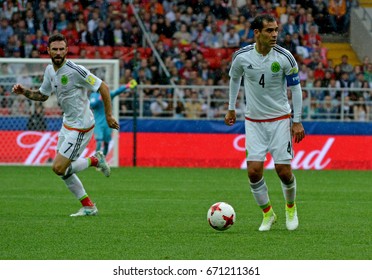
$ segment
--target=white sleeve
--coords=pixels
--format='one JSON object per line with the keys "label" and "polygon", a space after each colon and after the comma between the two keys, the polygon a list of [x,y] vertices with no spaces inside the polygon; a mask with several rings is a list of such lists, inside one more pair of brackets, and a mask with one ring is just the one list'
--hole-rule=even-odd
{"label": "white sleeve", "polygon": [[238,94],[240,87],[242,76],[244,72],[241,65],[239,56],[234,56],[231,67],[229,73],[230,78],[229,89],[229,110],[235,110],[237,97],[238,97]]}
{"label": "white sleeve", "polygon": [[296,84],[298,85],[290,86],[290,87],[292,94],[293,113],[293,122],[297,123],[301,122],[302,108],[302,90],[300,84]]}
{"label": "white sleeve", "polygon": [[50,96],[52,91],[53,91],[52,87],[51,82],[49,71],[49,66],[48,66],[45,71],[44,74],[43,81],[39,89],[42,94],[48,96]]}
{"label": "white sleeve", "polygon": [[240,87],[241,81],[241,77],[237,77],[239,78],[230,78],[229,89],[229,104],[228,109],[231,110],[235,110],[237,97]]}
{"label": "white sleeve", "polygon": [[84,73],[84,75],[76,75],[76,79],[78,79],[78,83],[84,87],[88,88],[89,91],[94,92],[98,92],[99,87],[101,86],[102,80],[93,74],[85,67],[81,65],[76,65],[75,68],[79,73]]}

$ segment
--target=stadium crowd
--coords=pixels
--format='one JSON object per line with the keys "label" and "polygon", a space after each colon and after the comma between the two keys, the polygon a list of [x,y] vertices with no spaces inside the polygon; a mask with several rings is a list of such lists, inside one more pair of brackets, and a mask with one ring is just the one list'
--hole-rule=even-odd
{"label": "stadium crowd", "polygon": [[[224,116],[227,109],[227,92],[218,88],[211,90],[204,86],[228,86],[229,80],[228,74],[232,53],[240,48],[253,43],[253,32],[250,28],[250,23],[257,14],[268,13],[275,16],[279,23],[278,44],[290,51],[298,61],[304,101],[304,119],[339,119],[342,114],[344,119],[366,121],[372,119],[371,107],[366,101],[372,102],[372,92],[368,89],[372,87],[372,64],[369,57],[365,57],[362,65],[351,66],[345,54],[341,64],[335,65],[332,60],[327,60],[327,51],[322,45],[322,34],[334,33],[348,35],[351,8],[358,5],[357,0],[182,0],[175,1],[133,0],[133,6],[128,1],[102,0],[92,1],[60,0],[19,1],[6,0],[2,2],[0,13],[0,57],[29,58],[49,57],[46,52],[48,36],[59,31],[68,38],[69,58],[114,58],[120,60],[120,83],[125,84],[133,78],[142,85],[173,84],[191,87],[173,90],[149,89],[144,91],[143,116],[190,118],[219,118]],[[21,114],[30,109],[25,100],[10,100],[8,88],[0,86],[0,107],[10,109],[10,114]],[[132,92],[128,91],[121,96],[120,114],[124,117],[133,113]],[[7,65],[0,65],[0,75],[18,75],[23,69],[13,69]],[[168,70],[164,70],[151,49],[152,44]],[[136,15],[140,17],[147,34],[144,34]],[[368,90],[348,90],[343,88],[364,88]]]}

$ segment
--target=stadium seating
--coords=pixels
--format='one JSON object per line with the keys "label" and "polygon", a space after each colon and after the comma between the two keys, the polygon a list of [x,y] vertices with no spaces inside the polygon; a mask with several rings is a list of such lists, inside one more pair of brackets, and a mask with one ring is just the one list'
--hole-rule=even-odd
{"label": "stadium seating", "polygon": [[78,58],[79,56],[80,50],[80,46],[74,45],[72,45],[68,47],[68,54],[69,58]]}
{"label": "stadium seating", "polygon": [[111,59],[113,55],[113,47],[109,46],[101,46],[97,48],[101,56],[101,58],[106,59]]}

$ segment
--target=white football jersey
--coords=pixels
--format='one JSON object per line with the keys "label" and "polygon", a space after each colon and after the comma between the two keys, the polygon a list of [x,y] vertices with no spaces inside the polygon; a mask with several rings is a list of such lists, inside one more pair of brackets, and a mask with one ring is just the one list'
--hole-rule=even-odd
{"label": "white football jersey", "polygon": [[56,94],[58,102],[63,111],[63,123],[69,127],[80,129],[85,129],[94,125],[94,117],[89,104],[88,92],[97,92],[102,82],[103,81],[94,75],[87,69],[84,66],[78,65],[69,60],[67,60],[65,64],[56,71],[54,69],[52,65],[48,65],[45,71],[43,82],[40,88],[40,92],[45,95],[49,96],[53,93]]}
{"label": "white football jersey", "polygon": [[240,77],[244,77],[244,85],[246,101],[246,107],[245,116],[251,119],[260,120],[274,119],[291,113],[291,109],[287,95],[287,86],[290,86],[299,84],[298,71],[298,66],[292,54],[285,49],[277,45],[265,56],[262,55],[256,51],[256,44],[252,44],[241,49],[235,52],[229,74],[231,78],[236,79]]}

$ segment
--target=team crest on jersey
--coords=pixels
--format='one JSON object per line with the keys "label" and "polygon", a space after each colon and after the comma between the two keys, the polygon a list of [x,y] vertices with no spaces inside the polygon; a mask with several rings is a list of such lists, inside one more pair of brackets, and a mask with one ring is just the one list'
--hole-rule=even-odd
{"label": "team crest on jersey", "polygon": [[91,75],[90,75],[86,78],[88,83],[92,85],[94,85],[96,81],[96,79]]}
{"label": "team crest on jersey", "polygon": [[67,85],[69,80],[68,81],[68,77],[66,75],[62,75],[61,80],[61,84],[63,85]]}
{"label": "team crest on jersey", "polygon": [[271,71],[274,73],[276,73],[280,71],[280,67],[281,68],[279,63],[275,61],[275,63],[274,61],[271,65]]}

